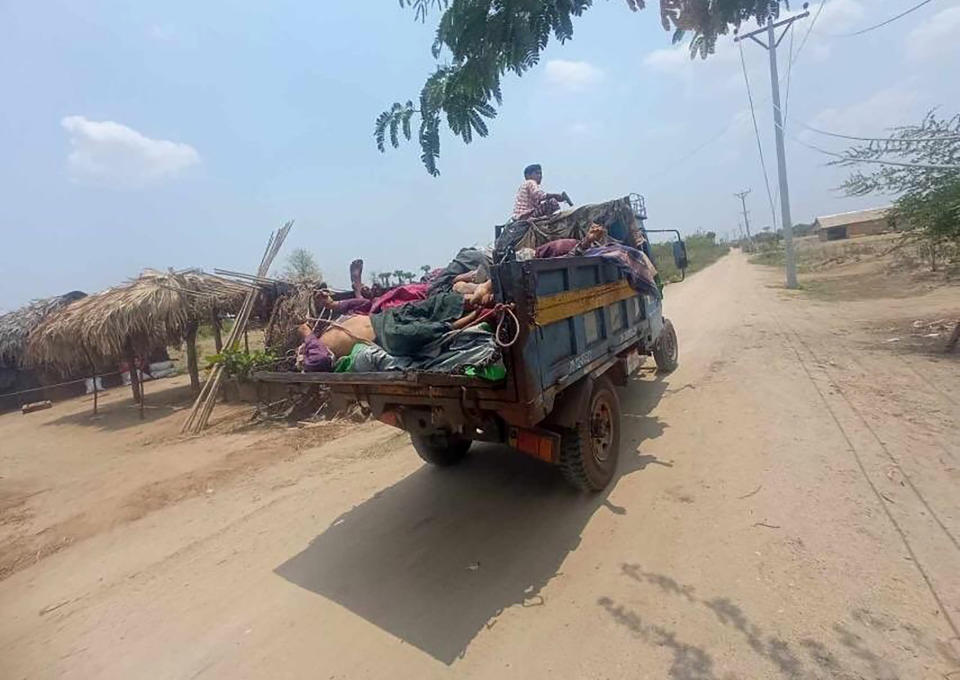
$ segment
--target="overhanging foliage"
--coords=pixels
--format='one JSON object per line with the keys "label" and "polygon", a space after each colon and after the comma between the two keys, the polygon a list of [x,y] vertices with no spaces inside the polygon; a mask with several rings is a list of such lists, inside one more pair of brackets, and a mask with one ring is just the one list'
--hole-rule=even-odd
{"label": "overhanging foliage", "polygon": [[[441,12],[432,48],[438,67],[427,79],[417,101],[396,102],[376,119],[374,136],[379,151],[385,151],[387,136],[393,148],[399,146],[401,133],[406,140],[412,139],[411,119],[418,114],[420,119],[418,136],[424,168],[434,176],[439,175],[440,127],[444,119],[451,132],[469,144],[475,135],[483,137],[490,132],[486,120],[494,118],[502,101],[501,80],[508,72],[520,76],[538,64],[542,53],[553,37],[562,44],[573,37],[573,21],[593,6],[593,0],[399,0],[401,6],[413,8],[416,19],[424,22],[433,10]],[[705,58],[714,51],[717,38],[750,19],[765,20],[771,13],[777,17],[782,0],[660,0],[660,20],[665,30],[673,32],[673,43],[680,42],[689,32],[691,56]],[[645,8],[645,0],[623,0],[629,9],[635,12]]]}

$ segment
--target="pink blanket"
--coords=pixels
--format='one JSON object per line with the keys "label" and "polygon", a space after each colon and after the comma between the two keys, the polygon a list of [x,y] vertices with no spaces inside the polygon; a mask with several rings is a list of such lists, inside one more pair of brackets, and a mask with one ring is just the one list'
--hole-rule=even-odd
{"label": "pink blanket", "polygon": [[370,312],[372,314],[410,302],[424,300],[428,297],[427,292],[429,287],[429,283],[413,283],[394,288],[374,300]]}

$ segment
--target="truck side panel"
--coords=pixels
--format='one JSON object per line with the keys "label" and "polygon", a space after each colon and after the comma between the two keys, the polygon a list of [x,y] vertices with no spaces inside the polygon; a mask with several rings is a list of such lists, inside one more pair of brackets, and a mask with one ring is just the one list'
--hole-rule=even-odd
{"label": "truck side panel", "polygon": [[526,385],[527,402],[539,409],[538,417],[544,417],[551,407],[550,396],[589,370],[635,343],[646,344],[652,337],[647,306],[658,301],[640,296],[630,287],[615,264],[595,258],[574,257],[545,259],[506,264],[495,268],[494,281],[501,299],[515,302],[522,319],[530,320],[529,332],[522,333],[514,350],[512,368],[518,384]]}

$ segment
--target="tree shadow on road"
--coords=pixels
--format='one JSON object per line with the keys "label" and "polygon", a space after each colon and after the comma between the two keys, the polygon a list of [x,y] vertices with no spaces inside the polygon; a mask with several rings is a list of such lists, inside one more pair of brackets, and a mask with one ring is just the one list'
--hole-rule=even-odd
{"label": "tree shadow on road", "polygon": [[[700,597],[693,586],[679,583],[669,576],[645,571],[638,564],[623,564],[621,568],[624,576],[637,584],[653,586],[666,596],[679,598],[685,606],[706,615],[706,621],[733,631],[734,637],[724,636],[737,650],[737,658],[749,653],[765,661],[772,673],[762,677],[777,677],[792,680],[811,680],[824,677],[851,679],[868,677],[880,680],[896,680],[903,677],[893,661],[871,648],[871,640],[884,639],[887,649],[892,645],[914,655],[921,651],[931,657],[940,657],[941,664],[960,670],[960,661],[945,643],[926,634],[911,624],[898,622],[886,614],[876,614],[860,607],[851,612],[851,621],[837,622],[832,628],[834,640],[830,643],[804,637],[795,645],[765,629],[750,618],[743,608],[727,597]],[[668,649],[673,656],[667,677],[677,680],[723,680],[740,676],[729,673],[721,675],[711,654],[704,648],[685,641],[676,630],[648,620],[638,611],[605,596],[598,599],[597,604],[637,639],[654,647]]]}
{"label": "tree shadow on road", "polygon": [[[557,469],[501,446],[475,444],[470,457],[455,468],[439,469],[425,466],[339,517],[302,552],[278,567],[275,573],[298,585],[329,599],[448,665],[464,654],[471,641],[482,628],[494,626],[499,613],[512,605],[537,606],[544,604],[539,592],[554,577],[565,558],[579,546],[581,531],[601,506],[621,516],[631,509],[608,502],[608,491],[593,495],[580,494],[569,487]],[[647,415],[668,385],[660,379],[620,394],[625,408],[639,417],[624,418],[619,476],[672,466],[638,450],[637,444],[664,431],[658,420]],[[633,395],[647,389],[649,394]]]}

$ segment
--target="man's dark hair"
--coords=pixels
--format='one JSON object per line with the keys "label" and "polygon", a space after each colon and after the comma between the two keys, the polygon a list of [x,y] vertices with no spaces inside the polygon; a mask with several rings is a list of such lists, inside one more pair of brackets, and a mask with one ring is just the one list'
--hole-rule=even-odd
{"label": "man's dark hair", "polygon": [[539,164],[532,164],[525,167],[524,172],[524,178],[529,179],[534,173],[538,172],[542,172],[541,165]]}

